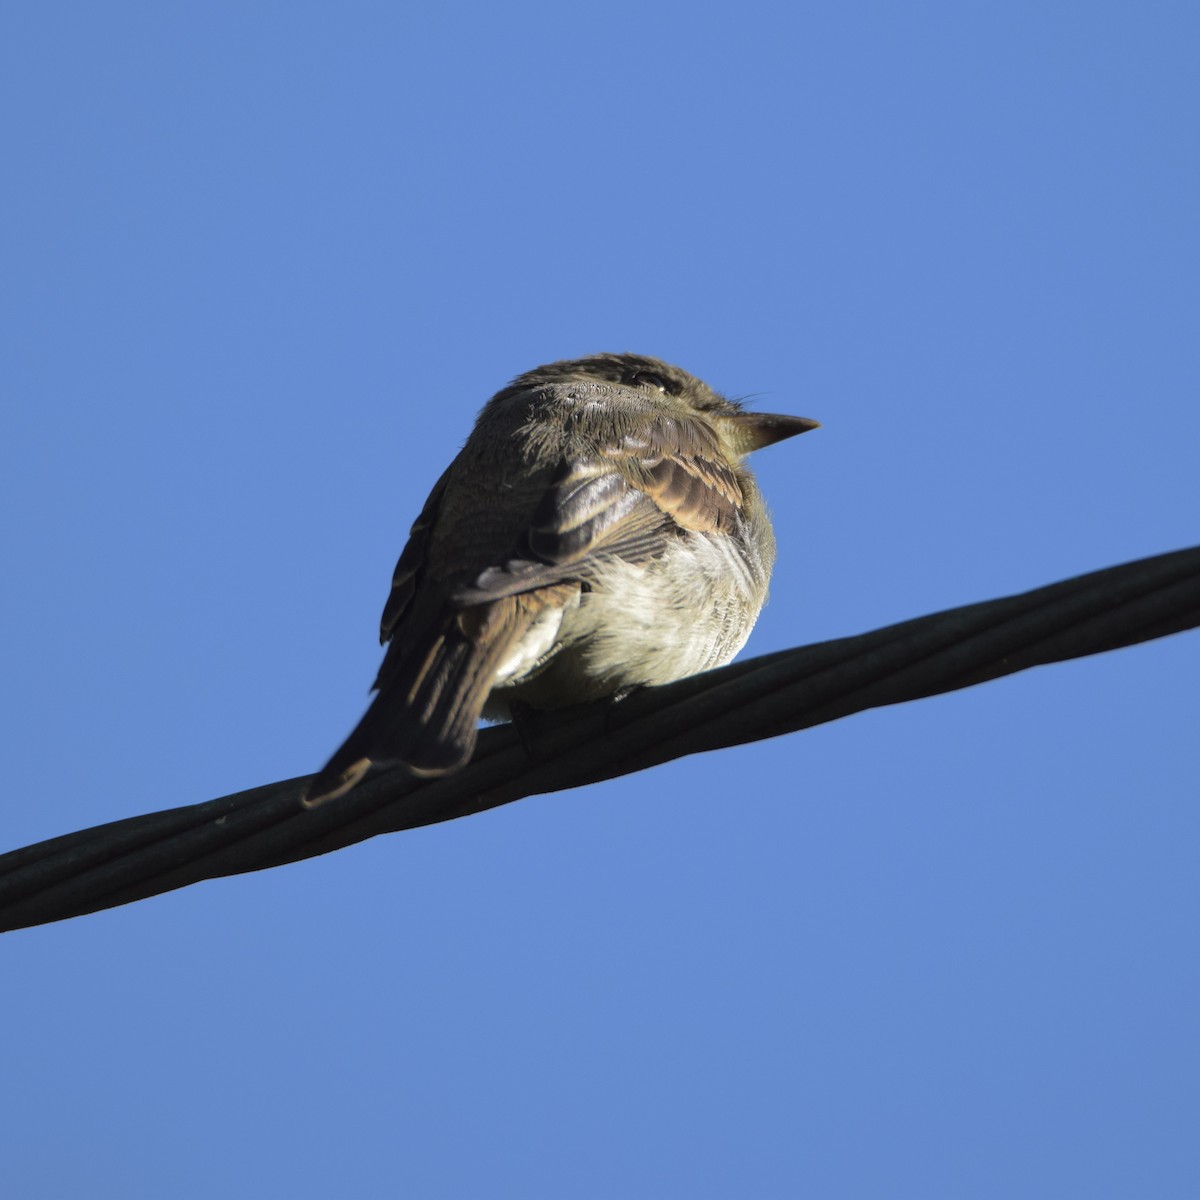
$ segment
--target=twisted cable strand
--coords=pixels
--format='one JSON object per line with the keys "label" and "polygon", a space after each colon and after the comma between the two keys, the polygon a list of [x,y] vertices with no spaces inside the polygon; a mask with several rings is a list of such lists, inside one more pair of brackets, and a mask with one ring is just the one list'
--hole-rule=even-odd
{"label": "twisted cable strand", "polygon": [[613,778],[688,755],[793,732],[871,708],[948,692],[1037,666],[1118,648],[1200,626],[1200,552],[1200,546],[1109,568],[1011,597],[956,608],[863,634],[764,656],[636,694],[616,706],[602,702],[540,718],[531,734],[532,754],[510,725],[483,731],[472,763],[454,776],[417,780],[400,768],[367,780],[344,798],[310,811],[300,804],[308,776],[272,783],[208,802],[120,820],[0,855],[0,931],[31,926],[116,906],[207,879],[271,867],[340,849],[372,836],[461,817],[530,796]]}

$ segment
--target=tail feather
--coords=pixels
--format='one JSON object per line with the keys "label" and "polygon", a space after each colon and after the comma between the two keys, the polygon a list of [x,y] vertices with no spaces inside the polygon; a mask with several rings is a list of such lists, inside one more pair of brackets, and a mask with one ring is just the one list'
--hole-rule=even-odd
{"label": "tail feather", "polygon": [[466,621],[451,616],[428,638],[392,644],[377,682],[377,694],[362,720],[309,785],[304,803],[311,807],[339,797],[355,786],[372,766],[404,764],[417,776],[438,776],[464,766],[474,752],[479,717],[499,667],[511,644],[527,630],[531,618],[525,606],[509,598],[466,611],[478,615]]}

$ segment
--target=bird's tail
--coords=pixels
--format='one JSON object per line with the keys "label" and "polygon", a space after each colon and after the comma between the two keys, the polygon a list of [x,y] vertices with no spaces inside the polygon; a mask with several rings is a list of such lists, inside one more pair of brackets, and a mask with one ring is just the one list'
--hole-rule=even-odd
{"label": "bird's tail", "polygon": [[417,776],[438,776],[465,766],[474,751],[480,714],[502,661],[529,626],[532,615],[516,596],[469,608],[443,619],[426,637],[392,642],[376,683],[377,695],[356,728],[309,785],[304,802],[309,808],[336,798],[353,788],[373,765],[404,765]]}

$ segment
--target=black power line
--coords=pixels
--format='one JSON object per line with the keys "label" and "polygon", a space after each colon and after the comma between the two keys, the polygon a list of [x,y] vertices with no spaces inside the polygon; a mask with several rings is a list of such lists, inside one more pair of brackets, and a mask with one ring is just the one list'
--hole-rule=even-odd
{"label": "black power line", "polygon": [[1127,563],[1014,596],[945,611],[865,634],[772,654],[635,694],[617,705],[603,702],[539,718],[520,735],[509,725],[483,731],[472,763],[456,774],[433,780],[417,780],[401,769],[380,774],[324,807],[306,811],[300,803],[308,776],[277,782],[204,803],[121,820],[0,855],[0,931],[27,927],[116,906],[212,878],[275,866],[336,850],[370,837],[469,815],[535,794],[554,792],[638,771],[682,756],[790,733],[864,710],[962,688],[1035,666],[1115,649],[1200,625],[1200,547]]}

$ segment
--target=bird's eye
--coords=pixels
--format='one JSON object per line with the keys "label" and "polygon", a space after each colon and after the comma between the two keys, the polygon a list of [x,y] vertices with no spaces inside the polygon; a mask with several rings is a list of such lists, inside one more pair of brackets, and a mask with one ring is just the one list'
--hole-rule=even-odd
{"label": "bird's eye", "polygon": [[651,387],[665,394],[671,393],[671,388],[667,381],[660,375],[651,371],[639,370],[634,372],[629,376],[627,381],[630,385]]}

